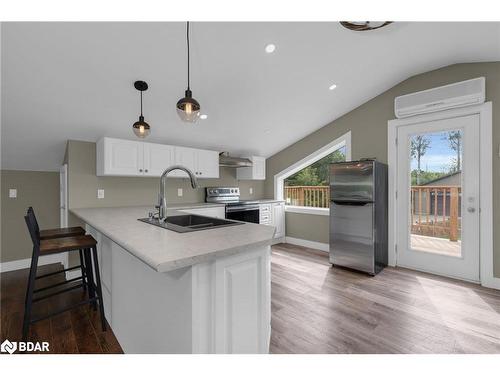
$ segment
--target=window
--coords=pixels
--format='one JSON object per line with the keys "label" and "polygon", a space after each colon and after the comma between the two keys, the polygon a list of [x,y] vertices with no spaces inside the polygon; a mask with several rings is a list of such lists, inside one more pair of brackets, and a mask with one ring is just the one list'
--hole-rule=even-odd
{"label": "window", "polygon": [[329,208],[329,165],[334,162],[345,161],[346,147],[344,146],[328,155],[304,168],[298,172],[288,177],[284,181],[284,189],[283,196],[287,205],[307,207]]}
{"label": "window", "polygon": [[350,131],[342,136],[301,160],[274,176],[275,188],[275,197],[286,202],[285,210],[292,212],[307,213],[323,215],[329,215],[329,164],[333,162],[350,160]]}

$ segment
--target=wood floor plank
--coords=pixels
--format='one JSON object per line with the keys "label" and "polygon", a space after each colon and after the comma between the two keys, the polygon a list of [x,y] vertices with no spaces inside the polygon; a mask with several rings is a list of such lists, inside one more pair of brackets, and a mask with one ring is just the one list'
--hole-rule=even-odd
{"label": "wood floor plank", "polygon": [[272,247],[272,326],[271,353],[500,353],[500,291],[484,288],[478,285],[400,268],[387,268],[374,277],[329,265],[328,253],[289,244],[279,244]]}
{"label": "wood floor plank", "polygon": [[[30,328],[28,341],[45,341],[49,342],[50,353],[124,353],[110,328],[105,332],[101,331],[99,314],[89,310],[89,305],[84,305],[75,309],[35,323]],[[24,312],[24,301],[28,276],[28,270],[24,269],[0,274],[1,298],[1,319],[0,340],[20,341],[22,334],[22,324]],[[33,318],[49,312],[61,309],[81,300],[86,296],[81,289],[76,289],[70,292],[64,293],[33,304]],[[37,280],[36,287],[41,288],[47,285],[56,283],[64,280],[64,273]],[[55,271],[61,269],[60,263],[38,267],[38,275]]]}
{"label": "wood floor plank", "polygon": [[[405,269],[388,267],[375,277],[329,265],[327,253],[294,245],[280,244],[272,247],[271,301],[272,325],[270,348],[272,353],[500,353],[500,291],[484,288],[478,285]],[[121,347],[110,329],[102,333],[99,314],[85,305],[79,308],[33,325],[30,339],[50,341],[51,353],[122,353]],[[24,306],[24,296],[28,274],[27,269],[1,274],[1,339],[20,340]],[[63,307],[82,298],[82,289],[57,296],[37,306],[34,314]],[[39,267],[46,272],[54,271],[55,265]]]}

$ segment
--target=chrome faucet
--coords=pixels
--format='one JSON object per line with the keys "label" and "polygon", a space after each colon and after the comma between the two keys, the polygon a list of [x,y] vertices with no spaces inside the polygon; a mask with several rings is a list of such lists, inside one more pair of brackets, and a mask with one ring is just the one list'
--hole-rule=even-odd
{"label": "chrome faucet", "polygon": [[168,167],[162,174],[160,178],[159,196],[158,205],[155,207],[159,210],[158,213],[158,218],[160,222],[164,222],[166,220],[167,214],[166,191],[165,187],[166,183],[167,174],[174,170],[181,170],[186,172],[189,176],[192,188],[194,189],[198,187],[197,179],[193,172],[189,169],[180,165],[173,165],[175,166]]}

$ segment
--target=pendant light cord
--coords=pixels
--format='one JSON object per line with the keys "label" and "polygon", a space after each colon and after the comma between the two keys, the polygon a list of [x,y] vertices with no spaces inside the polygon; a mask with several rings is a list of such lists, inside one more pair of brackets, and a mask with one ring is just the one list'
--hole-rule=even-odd
{"label": "pendant light cord", "polygon": [[141,110],[141,118],[143,115],[143,91],[141,91],[140,94]]}
{"label": "pendant light cord", "polygon": [[188,79],[187,86],[188,90],[190,90],[190,49],[189,30],[189,21],[187,21],[187,28],[186,32],[187,44],[187,64],[188,70],[187,75]]}

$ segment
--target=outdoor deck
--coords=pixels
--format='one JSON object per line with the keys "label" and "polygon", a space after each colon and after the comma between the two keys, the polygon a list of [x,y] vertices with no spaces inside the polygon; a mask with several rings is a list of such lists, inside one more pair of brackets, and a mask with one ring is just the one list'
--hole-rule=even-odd
{"label": "outdoor deck", "polygon": [[457,257],[461,257],[461,241],[450,241],[449,239],[412,234],[411,235],[411,248],[414,250],[422,251],[444,255]]}

